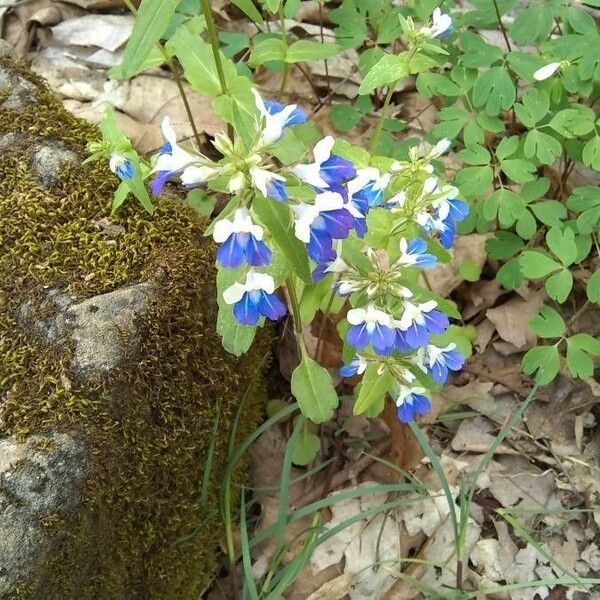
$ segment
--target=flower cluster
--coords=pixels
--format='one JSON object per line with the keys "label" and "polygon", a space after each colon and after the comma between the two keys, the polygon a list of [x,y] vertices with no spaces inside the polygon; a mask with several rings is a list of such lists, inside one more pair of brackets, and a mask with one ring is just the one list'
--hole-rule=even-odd
{"label": "flower cluster", "polygon": [[[464,359],[453,343],[437,347],[431,337],[442,335],[449,328],[449,317],[440,309],[439,298],[420,286],[421,272],[435,266],[442,250],[452,248],[458,223],[468,215],[468,206],[458,198],[458,190],[437,178],[432,163],[450,148],[449,140],[410,149],[408,161],[398,162],[375,156],[356,165],[330,135],[313,145],[310,158],[282,167],[275,157],[274,147],[289,128],[307,122],[307,116],[298,106],[265,100],[253,89],[256,108],[256,126],[251,143],[219,134],[213,143],[222,158],[215,162],[190,143],[180,143],[167,116],[161,124],[165,142],[151,166],[152,194],[159,195],[167,182],[176,178],[186,188],[208,185],[211,189],[231,194],[231,200],[211,227],[213,239],[218,245],[216,260],[219,268],[229,270],[228,283],[220,292],[223,304],[230,307],[232,317],[243,326],[259,326],[263,319],[278,320],[289,310],[277,288],[285,283],[288,287],[291,310],[296,311],[294,275],[274,263],[290,251],[280,231],[289,231],[289,245],[306,248],[303,260],[309,265],[302,286],[307,289],[323,282],[349,305],[344,327],[346,343],[356,355],[339,371],[344,378],[363,374],[372,365],[377,374],[391,373],[389,392],[396,398],[399,420],[408,421],[430,409],[427,388],[445,382],[450,372],[461,369]],[[436,8],[431,22],[419,29],[412,27],[415,38],[430,44],[452,32],[452,19]],[[110,159],[110,169],[124,181],[134,176],[134,167],[126,157],[115,153]],[[372,242],[372,223],[388,223],[384,245]],[[264,216],[270,210],[279,215],[276,226]],[[370,268],[353,264],[359,253]]]}

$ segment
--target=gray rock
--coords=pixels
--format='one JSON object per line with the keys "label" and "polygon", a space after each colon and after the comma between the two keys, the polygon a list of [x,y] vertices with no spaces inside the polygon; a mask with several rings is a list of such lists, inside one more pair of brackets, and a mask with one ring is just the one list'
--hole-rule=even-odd
{"label": "gray rock", "polygon": [[18,581],[29,582],[51,552],[53,547],[58,541],[44,525],[44,519],[53,516],[64,517],[74,512],[81,500],[81,490],[88,471],[88,452],[84,443],[72,435],[61,433],[55,433],[48,435],[33,435],[21,444],[13,438],[0,439],[0,597],[7,597]]}
{"label": "gray rock", "polygon": [[8,88],[8,94],[0,105],[6,109],[18,109],[36,102],[36,86],[32,83],[20,75],[14,73],[5,68],[0,67],[0,92],[5,92]]}
{"label": "gray rock", "polygon": [[0,39],[0,58],[12,58],[14,55],[14,49],[12,45],[5,40]]}
{"label": "gray rock", "polygon": [[[139,344],[138,323],[146,311],[150,298],[154,295],[156,287],[149,283],[141,283],[128,286],[76,303],[70,296],[58,290],[50,290],[41,303],[30,300],[23,304],[19,311],[19,324],[39,335],[46,343],[59,347],[69,343],[74,343],[74,351],[71,366],[76,376],[84,380],[104,375],[119,366],[128,357],[133,355]],[[41,304],[45,304],[45,313],[50,312],[50,316],[43,318],[39,316]]]}
{"label": "gray rock", "polygon": [[104,374],[114,369],[129,355],[134,352],[140,341],[137,329],[138,320],[146,311],[149,300],[154,293],[153,285],[141,283],[117,289],[112,292],[100,295],[71,306],[65,312],[66,327],[72,330],[71,338],[76,342],[72,366],[77,373],[85,377]]}
{"label": "gray rock", "polygon": [[57,185],[61,171],[66,165],[80,163],[80,159],[76,153],[57,144],[43,143],[34,147],[33,152],[33,157],[31,165],[32,170],[36,173],[39,183],[46,187],[53,187]]}

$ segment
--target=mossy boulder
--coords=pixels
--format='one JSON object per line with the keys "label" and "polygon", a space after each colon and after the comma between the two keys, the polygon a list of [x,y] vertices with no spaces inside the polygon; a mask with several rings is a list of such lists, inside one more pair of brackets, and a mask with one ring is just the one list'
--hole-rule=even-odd
{"label": "mossy boulder", "polygon": [[[214,250],[194,212],[178,200],[161,200],[152,218],[132,202],[110,217],[111,196],[118,182],[104,164],[82,165],[86,143],[100,136],[95,127],[69,115],[35,75],[0,55],[0,598],[60,599],[197,599],[213,575],[221,532],[216,501],[230,424],[244,394],[251,394],[242,421],[245,431],[254,427],[262,412],[264,392],[259,371],[269,341],[262,339],[253,354],[238,360],[224,353],[214,329],[216,316]],[[198,494],[218,411],[220,418],[208,509],[201,508]]]}

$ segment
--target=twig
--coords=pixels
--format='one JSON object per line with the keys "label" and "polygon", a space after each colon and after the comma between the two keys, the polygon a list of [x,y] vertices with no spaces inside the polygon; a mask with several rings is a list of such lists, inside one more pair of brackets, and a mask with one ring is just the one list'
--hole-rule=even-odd
{"label": "twig", "polygon": [[510,52],[512,52],[512,48],[509,40],[507,34],[505,27],[502,21],[501,15],[498,4],[497,5],[497,0],[492,0],[499,25],[508,50]]}

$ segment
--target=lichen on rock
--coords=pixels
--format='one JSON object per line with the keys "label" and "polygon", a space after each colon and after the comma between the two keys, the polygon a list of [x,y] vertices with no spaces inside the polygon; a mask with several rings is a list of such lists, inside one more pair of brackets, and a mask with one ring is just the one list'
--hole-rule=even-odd
{"label": "lichen on rock", "polygon": [[[202,234],[204,226],[189,208],[175,200],[160,200],[152,218],[132,202],[109,219],[112,194],[117,183],[105,164],[82,165],[86,143],[100,136],[94,127],[69,115],[36,76],[0,55],[0,88],[0,141],[10,135],[15,143],[4,144],[0,166],[0,473],[0,490],[0,554],[13,557],[22,567],[8,567],[8,558],[0,558],[0,597],[54,600],[195,599],[212,578],[221,532],[216,502],[230,423],[244,394],[250,394],[249,409],[241,421],[248,432],[262,413],[263,385],[258,371],[269,342],[260,338],[253,354],[237,360],[222,351],[216,330],[214,247]],[[26,499],[19,510],[36,505],[23,477],[37,469],[40,477],[57,475],[65,497],[41,510],[13,520],[15,493]],[[199,505],[198,492],[217,412],[221,411],[208,510]],[[60,471],[49,467],[67,438],[78,449]],[[17,466],[4,465],[10,452],[23,458]],[[17,558],[19,526],[25,541]]]}

